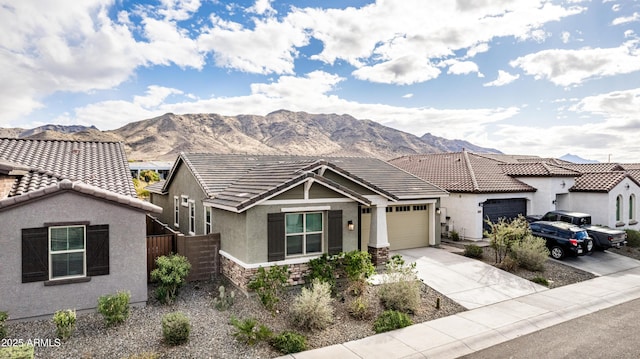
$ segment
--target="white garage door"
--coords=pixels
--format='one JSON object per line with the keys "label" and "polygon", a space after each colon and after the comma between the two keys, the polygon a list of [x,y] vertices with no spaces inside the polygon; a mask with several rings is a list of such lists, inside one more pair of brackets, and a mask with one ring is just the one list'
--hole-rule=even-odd
{"label": "white garage door", "polygon": [[[391,250],[395,250],[412,248],[428,246],[428,237],[429,233],[427,205],[403,205],[399,206],[391,206],[387,207],[387,225],[389,241]],[[361,247],[363,250],[367,248],[369,240],[371,217],[370,212],[368,208],[363,208],[361,218]]]}

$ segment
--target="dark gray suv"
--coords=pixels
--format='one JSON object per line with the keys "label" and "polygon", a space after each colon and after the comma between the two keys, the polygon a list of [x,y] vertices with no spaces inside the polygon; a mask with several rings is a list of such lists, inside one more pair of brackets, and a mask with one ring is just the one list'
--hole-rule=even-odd
{"label": "dark gray suv", "polygon": [[546,240],[546,244],[550,252],[551,257],[555,259],[561,259],[567,256],[579,256],[592,253],[594,245],[593,239],[590,238],[586,230],[570,223],[560,222],[539,221],[530,223],[530,228],[534,236],[542,237]]}

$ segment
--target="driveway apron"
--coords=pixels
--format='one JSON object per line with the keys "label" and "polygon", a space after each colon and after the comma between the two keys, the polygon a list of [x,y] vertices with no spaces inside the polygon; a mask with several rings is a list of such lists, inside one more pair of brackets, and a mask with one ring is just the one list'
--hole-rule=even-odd
{"label": "driveway apron", "polygon": [[[635,268],[640,267],[640,261],[614,253],[610,250],[604,251],[594,251],[592,255],[588,256],[572,257],[567,257],[560,261],[560,263],[588,272],[598,276],[604,276]],[[619,250],[626,250],[623,248]]]}
{"label": "driveway apron", "polygon": [[472,309],[547,290],[548,288],[537,284],[474,259],[451,253],[442,249],[426,247],[420,248],[392,251],[390,255],[399,254],[409,263],[415,262],[418,276],[424,283],[468,309]]}

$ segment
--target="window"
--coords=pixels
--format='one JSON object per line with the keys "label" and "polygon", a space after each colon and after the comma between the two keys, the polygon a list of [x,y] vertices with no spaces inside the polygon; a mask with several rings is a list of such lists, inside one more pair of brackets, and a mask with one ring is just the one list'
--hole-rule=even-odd
{"label": "window", "polygon": [[635,195],[633,194],[629,196],[629,220],[635,220]]}
{"label": "window", "polygon": [[406,212],[411,210],[411,206],[396,206],[395,209],[396,212]]}
{"label": "window", "polygon": [[388,213],[392,212],[393,211],[393,207],[385,207],[385,212]]}
{"label": "window", "polygon": [[179,228],[179,211],[180,201],[178,197],[176,196],[174,196],[174,226],[177,228]]}
{"label": "window", "polygon": [[303,255],[322,252],[323,232],[323,216],[322,212],[314,212],[312,213],[290,213],[285,215],[285,242],[286,256],[290,256]]}
{"label": "window", "polygon": [[189,221],[189,234],[194,235],[195,235],[195,218],[196,214],[195,207],[195,201],[191,200],[188,201]]}
{"label": "window", "polygon": [[204,234],[208,234],[212,233],[212,208],[205,205],[204,210]]}
{"label": "window", "polygon": [[67,226],[63,227],[49,227],[49,260],[50,262],[49,267],[50,271],[49,276],[50,279],[85,276],[85,226]]}
{"label": "window", "polygon": [[184,207],[188,207],[189,199],[189,197],[185,195],[181,195],[181,205]]}
{"label": "window", "polygon": [[427,205],[414,205],[413,208],[414,211],[425,211],[427,209]]}
{"label": "window", "polygon": [[361,213],[364,214],[370,214],[371,212],[371,207],[364,207],[361,209]]}
{"label": "window", "polygon": [[622,217],[622,197],[619,195],[616,199],[616,221],[619,222],[621,221]]}

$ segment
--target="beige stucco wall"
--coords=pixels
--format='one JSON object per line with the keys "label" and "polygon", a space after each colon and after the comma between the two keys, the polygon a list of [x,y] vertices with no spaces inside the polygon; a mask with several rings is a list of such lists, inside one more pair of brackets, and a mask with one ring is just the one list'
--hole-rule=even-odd
{"label": "beige stucco wall", "polygon": [[[49,315],[60,309],[75,309],[79,310],[95,308],[99,297],[105,294],[113,294],[120,290],[128,290],[131,294],[131,303],[144,304],[147,299],[146,265],[145,214],[134,209],[102,201],[73,192],[64,192],[59,194],[0,212],[0,306],[0,310],[7,311],[12,319]],[[44,286],[44,282],[21,283],[21,229],[27,228],[43,227],[45,222],[78,222],[87,220],[92,225],[109,224],[110,275],[92,277],[89,282],[50,286]]]}

